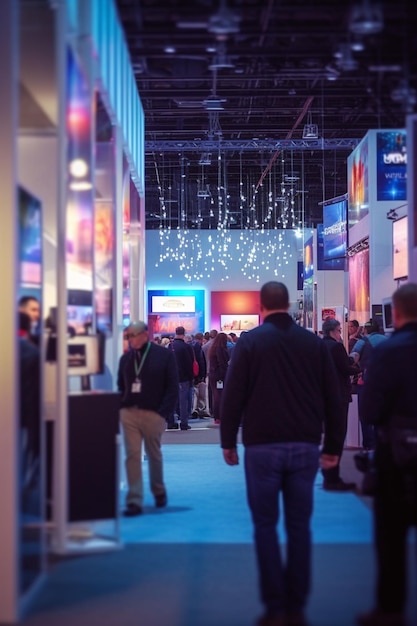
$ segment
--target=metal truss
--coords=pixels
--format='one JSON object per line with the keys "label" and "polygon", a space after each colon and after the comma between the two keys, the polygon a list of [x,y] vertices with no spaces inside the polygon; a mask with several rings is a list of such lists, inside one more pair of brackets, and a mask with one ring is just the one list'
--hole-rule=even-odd
{"label": "metal truss", "polygon": [[217,140],[206,139],[201,140],[197,139],[191,140],[149,140],[145,141],[145,153],[162,152],[212,152],[216,151],[227,152],[267,151],[269,152],[281,150],[353,150],[361,140],[356,138],[334,139],[326,139],[318,138],[316,139],[290,139],[276,140],[272,139],[233,140],[227,140],[223,139]]}

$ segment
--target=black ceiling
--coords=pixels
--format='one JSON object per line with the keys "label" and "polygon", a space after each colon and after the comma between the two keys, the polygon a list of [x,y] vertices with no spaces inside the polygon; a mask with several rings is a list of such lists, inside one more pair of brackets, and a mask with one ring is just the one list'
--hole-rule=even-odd
{"label": "black ceiling", "polygon": [[[417,62],[416,9],[409,0],[386,0],[377,4],[371,0],[263,0],[116,0],[145,114],[146,146],[146,211],[148,228],[173,227],[206,228],[221,224],[231,227],[296,227],[301,221],[310,227],[321,221],[320,202],[346,193],[346,160],[352,149],[369,129],[406,127],[406,115],[416,110]],[[306,132],[318,130],[318,138],[305,138]]]}

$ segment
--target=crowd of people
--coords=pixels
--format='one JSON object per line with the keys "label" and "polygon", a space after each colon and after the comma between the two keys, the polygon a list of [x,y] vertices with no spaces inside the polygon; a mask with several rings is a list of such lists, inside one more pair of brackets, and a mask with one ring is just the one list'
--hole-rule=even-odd
{"label": "crowd of people", "polygon": [[[127,331],[131,349],[121,358],[118,379],[123,405],[121,416],[127,451],[126,463],[129,487],[125,516],[142,514],[141,460],[140,455],[142,437],[150,463],[150,483],[157,507],[168,504],[162,473],[161,434],[177,411],[180,429],[188,430],[193,410],[190,391],[195,383],[208,382],[202,408],[208,408],[220,429],[220,441],[226,465],[239,465],[238,435],[241,431],[248,505],[252,516],[261,598],[265,611],[256,626],[307,626],[306,609],[310,592],[312,564],[311,526],[316,475],[321,467],[324,490],[344,492],[356,490],[356,484],[345,482],[340,475],[340,463],[347,431],[348,408],[353,394],[357,392],[364,453],[372,452],[376,478],[373,513],[377,569],[374,609],[357,617],[358,626],[406,626],[407,584],[407,536],[409,528],[417,525],[417,337],[417,284],[401,286],[393,295],[394,334],[388,341],[371,319],[362,329],[356,319],[350,322],[347,350],[343,342],[341,322],[332,318],[324,320],[320,336],[298,325],[289,314],[289,293],[284,283],[272,281],[262,287],[260,293],[261,325],[234,341],[224,333],[213,330],[207,336],[187,337],[183,327],[178,327],[174,337],[150,342],[145,323],[131,324]],[[288,548],[283,552],[278,534],[281,502]],[[394,444],[402,434],[400,453]],[[193,361],[198,361],[198,376],[193,368]],[[146,403],[144,389],[151,392]]]}

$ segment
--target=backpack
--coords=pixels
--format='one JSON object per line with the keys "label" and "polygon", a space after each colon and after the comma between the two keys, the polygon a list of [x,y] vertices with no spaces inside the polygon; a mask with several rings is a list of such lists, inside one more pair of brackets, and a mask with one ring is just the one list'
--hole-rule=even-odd
{"label": "backpack", "polygon": [[369,365],[373,349],[373,347],[368,337],[364,335],[360,338],[364,342],[362,349],[360,353],[359,365],[360,371],[360,375],[358,380],[358,384],[363,384],[364,380],[366,376],[366,371]]}

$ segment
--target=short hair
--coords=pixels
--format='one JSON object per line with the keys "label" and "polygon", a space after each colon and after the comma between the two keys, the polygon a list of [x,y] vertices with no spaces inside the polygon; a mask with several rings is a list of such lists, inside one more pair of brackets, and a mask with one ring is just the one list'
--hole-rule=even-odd
{"label": "short hair", "polygon": [[289,306],[289,293],[287,288],[283,283],[275,281],[269,281],[263,285],[260,291],[260,301],[262,306],[267,310],[288,310]]}
{"label": "short hair", "polygon": [[217,336],[218,332],[216,329],[213,329],[209,331],[209,337],[210,339],[214,339]]}
{"label": "short hair", "polygon": [[148,330],[148,328],[147,324],[143,321],[137,321],[135,322],[131,322],[126,329],[126,331],[129,331],[135,334],[139,334],[140,333]]}
{"label": "short hair", "polygon": [[35,296],[31,296],[25,295],[27,296],[23,296],[19,299],[18,304],[19,307],[25,307],[27,306],[29,302],[34,301],[38,303],[39,303],[39,301]]}
{"label": "short hair", "polygon": [[358,320],[354,319],[350,319],[352,320],[349,320],[349,324],[350,322],[355,328],[359,328],[359,324]]}
{"label": "short hair", "polygon": [[202,341],[204,337],[203,333],[199,332],[197,332],[196,334],[195,332],[194,338],[195,340]]}
{"label": "short hair", "polygon": [[335,330],[342,325],[340,323],[336,318],[328,318],[323,322],[322,327],[322,331],[324,336],[329,336],[330,332],[334,331]]}
{"label": "short hair", "polygon": [[417,319],[417,283],[406,283],[397,289],[392,296],[393,304],[394,308],[405,317],[411,319]]}
{"label": "short hair", "polygon": [[185,328],[182,326],[178,326],[177,328],[176,326],[175,332],[177,336],[184,336],[185,334]]}
{"label": "short hair", "polygon": [[379,333],[380,329],[380,327],[377,321],[373,319],[370,319],[369,321],[364,324],[364,328],[367,334],[378,333]]}

